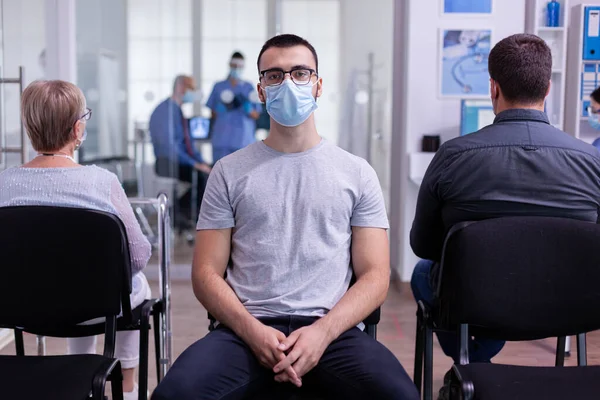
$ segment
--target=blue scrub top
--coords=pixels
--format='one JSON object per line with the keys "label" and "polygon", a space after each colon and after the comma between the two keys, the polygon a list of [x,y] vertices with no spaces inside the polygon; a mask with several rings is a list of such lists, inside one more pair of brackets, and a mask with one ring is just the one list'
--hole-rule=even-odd
{"label": "blue scrub top", "polygon": [[244,106],[232,110],[228,110],[221,100],[221,94],[224,90],[229,89],[236,95],[240,95],[247,99],[252,92],[257,89],[250,83],[243,81],[238,81],[236,85],[232,86],[228,78],[227,80],[216,83],[210,96],[206,104],[216,115],[212,132],[212,146],[215,148],[240,149],[254,142],[255,142],[256,121],[249,116],[250,110],[255,110],[260,113],[262,110],[262,104],[253,103],[248,100]]}
{"label": "blue scrub top", "polygon": [[192,166],[196,163],[203,163],[202,156],[192,144],[193,155],[188,154],[185,141],[183,128],[184,117],[180,106],[170,98],[168,98],[157,106],[150,118],[149,129],[154,151],[156,158],[167,158],[173,162],[180,164]]}

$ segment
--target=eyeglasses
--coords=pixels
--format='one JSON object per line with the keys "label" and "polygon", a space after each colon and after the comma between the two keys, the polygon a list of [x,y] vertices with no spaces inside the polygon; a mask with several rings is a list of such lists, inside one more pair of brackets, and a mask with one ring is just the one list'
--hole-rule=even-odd
{"label": "eyeglasses", "polygon": [[92,115],[92,110],[90,108],[86,108],[86,112],[78,119],[80,120],[82,119],[86,121],[90,120]]}
{"label": "eyeglasses", "polygon": [[260,76],[264,81],[266,86],[277,86],[282,84],[287,74],[289,74],[291,79],[296,85],[300,86],[309,84],[313,75],[318,76],[315,70],[306,68],[294,68],[288,71],[285,71],[280,68],[272,68],[272,69],[261,71]]}

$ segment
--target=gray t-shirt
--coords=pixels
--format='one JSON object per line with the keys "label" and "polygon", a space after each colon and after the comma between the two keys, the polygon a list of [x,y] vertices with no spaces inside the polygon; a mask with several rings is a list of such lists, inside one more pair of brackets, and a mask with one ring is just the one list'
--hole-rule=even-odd
{"label": "gray t-shirt", "polygon": [[352,274],[350,266],[352,226],[388,229],[388,221],[381,189],[376,173],[366,161],[349,153],[322,139],[320,144],[302,153],[280,153],[259,141],[220,160],[211,172],[205,192],[197,226],[198,230],[232,228],[232,262],[227,270],[227,281],[250,313],[256,317],[290,315],[323,316],[337,303],[348,289]]}

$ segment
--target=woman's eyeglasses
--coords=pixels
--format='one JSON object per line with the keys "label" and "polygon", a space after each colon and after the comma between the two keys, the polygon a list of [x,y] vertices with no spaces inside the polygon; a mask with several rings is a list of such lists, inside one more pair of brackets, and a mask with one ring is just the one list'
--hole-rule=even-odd
{"label": "woman's eyeglasses", "polygon": [[90,108],[86,108],[86,112],[78,119],[80,120],[82,119],[86,121],[90,120],[92,115],[92,110]]}

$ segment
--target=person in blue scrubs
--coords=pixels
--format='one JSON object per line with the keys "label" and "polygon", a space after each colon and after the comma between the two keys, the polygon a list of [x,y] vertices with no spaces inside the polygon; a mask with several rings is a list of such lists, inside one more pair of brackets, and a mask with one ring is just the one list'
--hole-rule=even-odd
{"label": "person in blue scrubs", "polygon": [[[150,117],[149,128],[151,138],[156,159],[155,170],[157,175],[175,178],[182,181],[191,183],[194,169],[199,171],[197,180],[198,196],[197,210],[199,210],[207,180],[211,167],[203,160],[202,156],[195,147],[190,135],[188,120],[184,117],[181,107],[181,104],[194,102],[196,85],[193,77],[181,75],[175,78],[172,95],[157,106]],[[177,215],[189,217],[191,204],[191,188],[184,196],[178,199],[179,210],[176,214],[176,221],[180,220]],[[180,226],[185,225],[184,221],[189,218],[183,217]]]}
{"label": "person in blue scrubs", "polygon": [[[600,130],[600,86],[591,93],[590,98],[590,105],[588,109],[588,121],[591,127],[597,130]],[[600,150],[600,138],[596,138],[592,144]]]}
{"label": "person in blue scrubs", "polygon": [[240,78],[244,67],[244,56],[236,51],[231,57],[229,74],[227,79],[216,83],[206,105],[212,111],[211,124],[211,131],[213,154],[213,164],[222,158],[255,142],[256,122],[262,110],[262,105],[259,103],[254,85]]}

